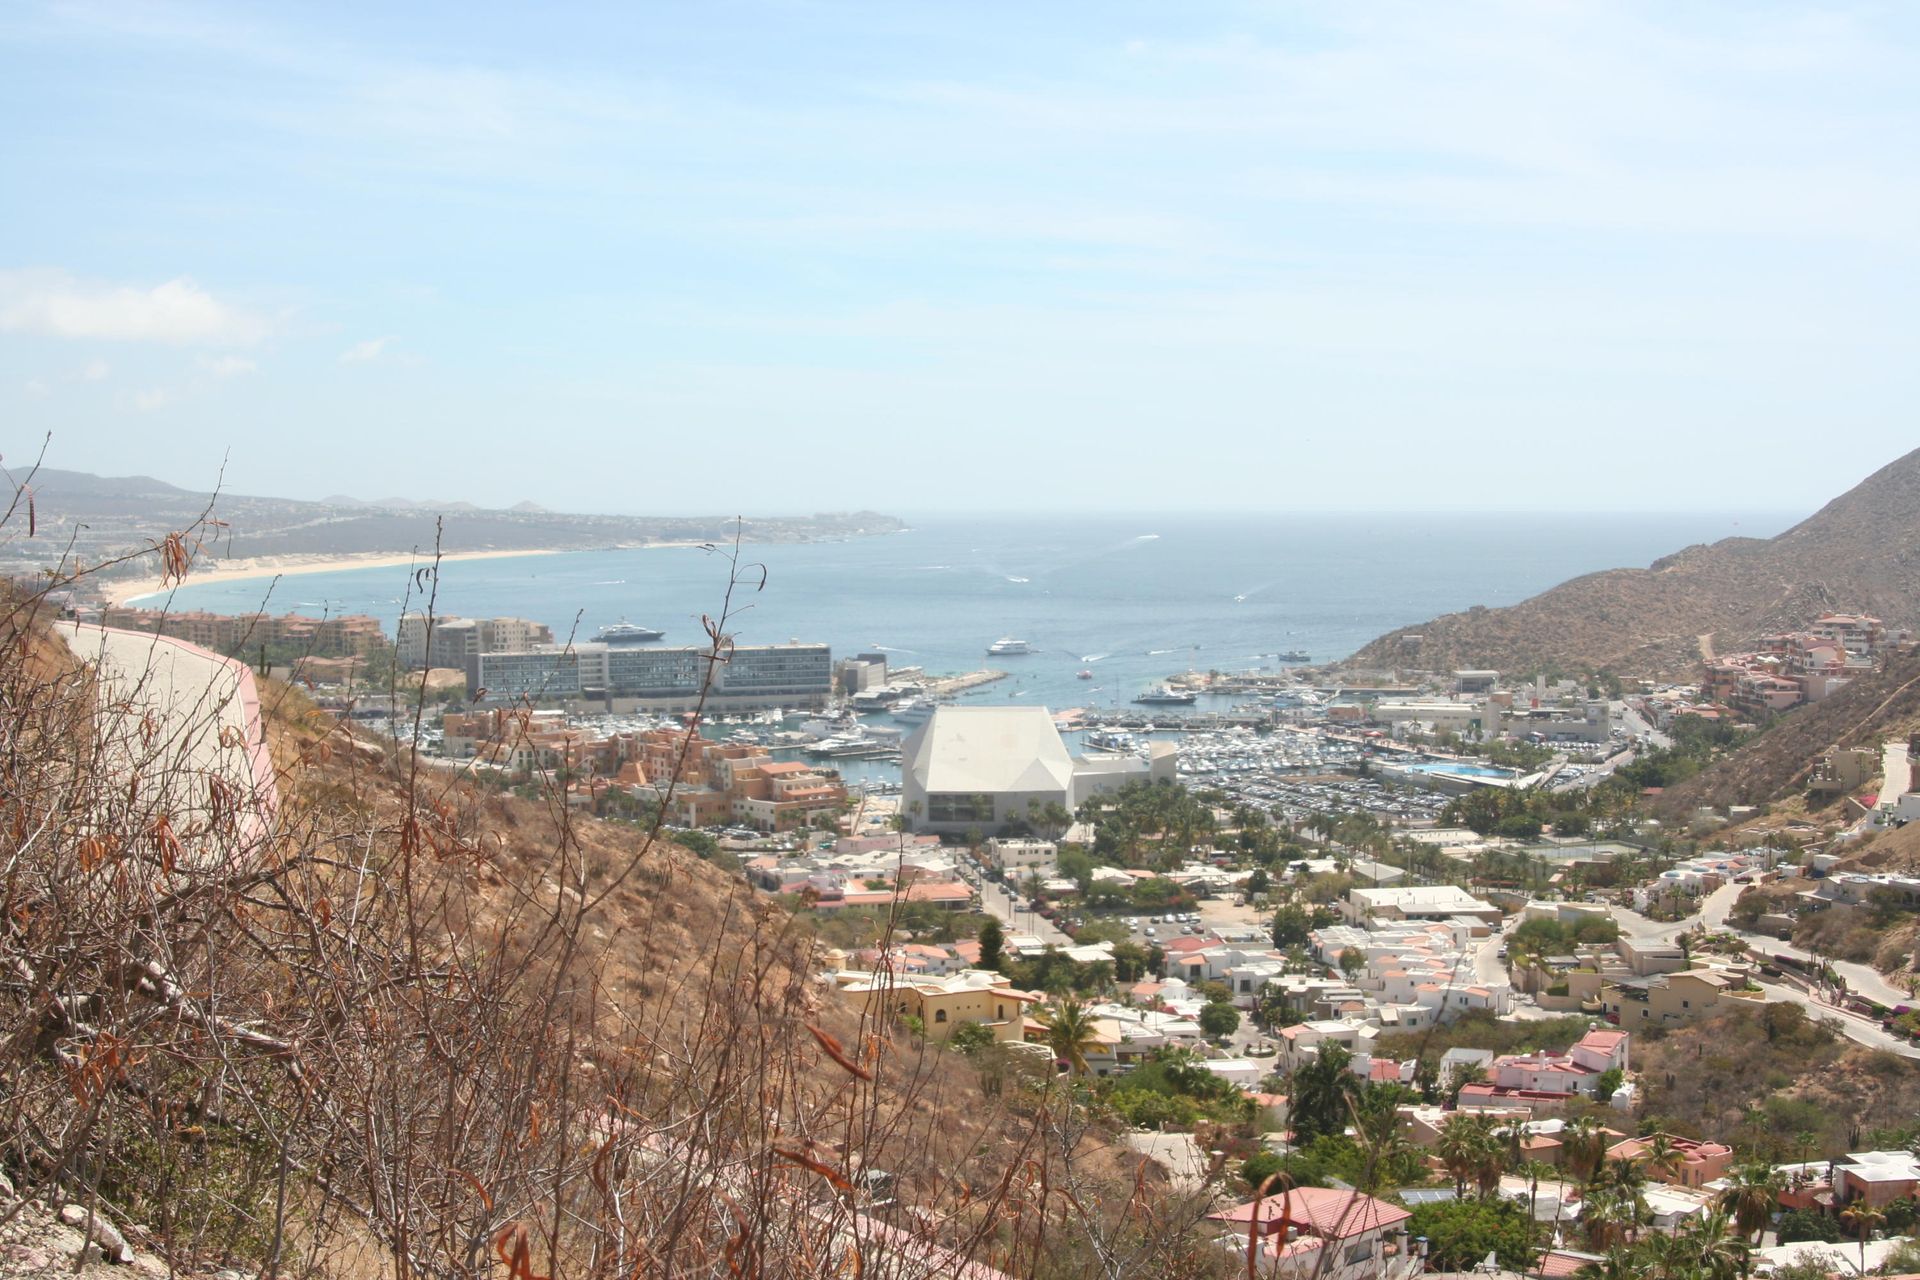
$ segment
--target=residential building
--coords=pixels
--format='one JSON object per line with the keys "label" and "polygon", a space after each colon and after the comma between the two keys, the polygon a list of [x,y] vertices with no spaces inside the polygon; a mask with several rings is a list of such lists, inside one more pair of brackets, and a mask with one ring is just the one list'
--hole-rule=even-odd
{"label": "residential building", "polygon": [[1600,985],[1601,1010],[1608,1019],[1629,1030],[1650,1025],[1668,1025],[1688,1021],[1718,1007],[1733,983],[1727,976],[1707,970],[1684,970],[1645,977],[1603,979]]}
{"label": "residential building", "polygon": [[946,1040],[962,1022],[983,1024],[1000,1041],[1024,1040],[1027,1012],[1043,1000],[1041,994],[1017,990],[1001,974],[971,969],[941,977],[903,978],[891,974],[848,971],[832,975],[841,993],[863,1004],[868,1012],[918,1018],[930,1038]]}
{"label": "residential building", "polygon": [[1860,1200],[1873,1207],[1880,1208],[1895,1200],[1920,1198],[1920,1156],[1909,1150],[1853,1152],[1834,1164],[1834,1188],[1844,1202]]}
{"label": "residential building", "polygon": [[1410,1246],[1405,1226],[1411,1212],[1354,1190],[1297,1187],[1208,1215],[1208,1219],[1224,1228],[1220,1241],[1246,1258],[1250,1248],[1259,1250],[1248,1262],[1261,1276],[1326,1280],[1399,1280],[1419,1274],[1425,1263]]}
{"label": "residential building", "polygon": [[1733,1149],[1725,1144],[1664,1134],[1673,1154],[1671,1163],[1656,1164],[1648,1157],[1654,1145],[1654,1134],[1627,1139],[1609,1148],[1606,1155],[1609,1160],[1640,1160],[1649,1178],[1669,1184],[1697,1189],[1726,1176],[1733,1163]]}
{"label": "residential building", "polygon": [[201,611],[153,610],[110,605],[102,611],[101,626],[170,636],[222,654],[251,658],[258,647],[272,646],[318,657],[350,656],[369,657],[390,647],[380,621],[366,614],[313,617],[298,614],[270,615],[263,613],[224,615]]}
{"label": "residential building", "polygon": [[1357,925],[1365,925],[1375,921],[1446,920],[1457,917],[1473,919],[1489,925],[1499,921],[1503,914],[1500,909],[1473,896],[1455,885],[1429,885],[1425,886],[1359,888],[1351,889],[1342,909],[1349,921]]}
{"label": "residential building", "polygon": [[1030,874],[1036,874],[1044,878],[1053,876],[1057,869],[1057,847],[1053,842],[1033,839],[996,837],[985,842],[986,861],[1002,873],[1023,879]]}
{"label": "residential building", "polygon": [[468,659],[482,653],[525,653],[539,646],[551,646],[554,638],[549,625],[522,618],[471,619],[452,616],[434,618],[430,627],[428,618],[422,613],[408,613],[400,619],[396,629],[395,660],[407,670],[427,667],[466,670]]}

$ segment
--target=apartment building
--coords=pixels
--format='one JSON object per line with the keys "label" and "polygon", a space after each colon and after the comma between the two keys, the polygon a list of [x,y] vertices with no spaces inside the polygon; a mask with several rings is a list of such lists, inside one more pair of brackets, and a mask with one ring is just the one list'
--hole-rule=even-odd
{"label": "apartment building", "polygon": [[849,796],[839,774],[799,762],[778,762],[761,746],[715,742],[677,729],[661,728],[628,736],[623,742],[623,760],[613,781],[638,796],[667,806],[669,820],[688,826],[708,826],[727,821],[765,831],[786,831],[807,827],[824,818],[838,818]]}
{"label": "apartment building", "polygon": [[524,652],[487,652],[470,655],[465,662],[469,688],[486,700],[592,704],[613,712],[693,710],[704,700],[708,711],[813,708],[824,706],[833,690],[833,664],[827,645],[795,643],[736,647],[718,660],[701,648],[611,646],[595,642],[563,647],[539,644]]}
{"label": "apartment building", "polygon": [[483,653],[526,653],[540,646],[551,646],[554,639],[550,626],[528,619],[512,617],[473,619],[450,616],[433,619],[431,627],[425,614],[411,613],[402,616],[396,630],[395,659],[404,669],[443,668],[465,670],[469,659]]}
{"label": "apartment building", "polygon": [[201,611],[151,610],[111,605],[102,611],[102,626],[167,635],[222,654],[248,657],[257,646],[291,647],[316,657],[358,656],[364,658],[388,649],[388,642],[379,620],[367,615],[312,617],[297,614],[275,615],[260,613],[225,615]]}

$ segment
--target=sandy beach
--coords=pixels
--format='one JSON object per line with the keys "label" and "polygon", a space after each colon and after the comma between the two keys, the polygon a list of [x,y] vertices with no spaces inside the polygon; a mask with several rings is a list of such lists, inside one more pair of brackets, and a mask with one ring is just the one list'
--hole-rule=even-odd
{"label": "sandy beach", "polygon": [[[211,569],[190,569],[183,585],[203,585],[348,570],[393,567],[424,567],[432,563],[432,557],[414,554],[367,553],[346,555],[295,555],[223,561]],[[158,578],[126,580],[107,584],[107,600],[114,605],[126,605],[146,596],[163,595],[168,589]],[[519,549],[442,554],[442,562],[495,559],[567,553],[558,549]]]}

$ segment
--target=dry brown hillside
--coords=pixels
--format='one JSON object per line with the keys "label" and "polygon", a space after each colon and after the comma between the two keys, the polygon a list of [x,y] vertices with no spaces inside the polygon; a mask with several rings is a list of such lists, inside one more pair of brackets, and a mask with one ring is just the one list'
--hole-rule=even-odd
{"label": "dry brown hillside", "polygon": [[[99,694],[87,671],[64,658],[35,601],[0,596],[0,1170],[25,1194],[85,1205],[187,1271],[232,1263],[277,1274],[410,1277],[939,1276],[982,1262],[1020,1276],[1202,1275],[1217,1259],[1191,1246],[1198,1202],[1168,1195],[1054,1084],[1003,1053],[967,1060],[844,1007],[813,978],[812,942],[792,917],[653,831],[578,815],[555,788],[529,800],[484,789],[347,730],[284,685],[261,690],[280,803],[265,810],[173,752],[166,718]],[[191,816],[146,784],[155,771],[178,771],[186,794],[209,797]]]}
{"label": "dry brown hillside", "polygon": [[1699,656],[1698,637],[1710,633],[1718,650],[1729,650],[1762,633],[1801,626],[1824,610],[1862,610],[1907,627],[1920,622],[1920,543],[1911,534],[1920,523],[1920,450],[1886,466],[1800,524],[1771,539],[1734,539],[1686,548],[1643,569],[1622,568],[1579,577],[1512,607],[1476,608],[1388,633],[1348,660],[1355,667],[1437,670],[1478,667],[1525,671],[1555,667],[1570,671],[1608,669],[1624,674],[1670,674],[1688,670]]}
{"label": "dry brown hillside", "polygon": [[1645,1087],[1642,1118],[1657,1117],[1663,1128],[1689,1136],[1715,1137],[1744,1149],[1792,1160],[1837,1156],[1871,1142],[1875,1127],[1904,1128],[1920,1108],[1920,1070],[1896,1055],[1857,1045],[1807,1020],[1796,1004],[1769,1004],[1755,1010],[1728,1010],[1656,1037],[1634,1037],[1633,1064]]}

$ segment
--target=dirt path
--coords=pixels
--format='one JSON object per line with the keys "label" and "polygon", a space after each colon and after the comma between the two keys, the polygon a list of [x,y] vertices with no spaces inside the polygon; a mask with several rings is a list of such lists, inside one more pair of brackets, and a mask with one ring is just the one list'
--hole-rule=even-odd
{"label": "dirt path", "polygon": [[1714,661],[1716,656],[1713,643],[1715,633],[1709,632],[1698,635],[1696,639],[1703,661],[1710,663]]}

